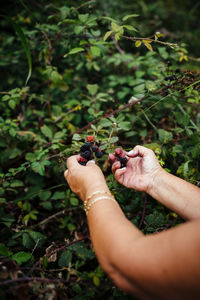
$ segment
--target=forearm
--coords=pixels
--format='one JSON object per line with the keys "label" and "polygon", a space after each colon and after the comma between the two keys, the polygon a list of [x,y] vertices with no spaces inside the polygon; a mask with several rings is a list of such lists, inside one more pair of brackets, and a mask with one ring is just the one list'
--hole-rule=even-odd
{"label": "forearm", "polygon": [[134,287],[125,277],[121,275],[120,269],[118,268],[119,262],[124,260],[125,254],[127,250],[127,245],[134,244],[132,243],[143,236],[142,232],[137,229],[125,216],[118,204],[112,201],[106,199],[97,202],[93,205],[88,213],[88,223],[90,231],[90,234],[93,246],[98,259],[102,267],[115,282],[119,287],[129,292],[137,293],[137,287]]}
{"label": "forearm", "polygon": [[185,219],[190,220],[200,218],[200,189],[197,187],[184,180],[166,172],[163,169],[159,176],[156,177],[154,183],[152,187],[148,192],[152,197],[170,209],[174,211]]}

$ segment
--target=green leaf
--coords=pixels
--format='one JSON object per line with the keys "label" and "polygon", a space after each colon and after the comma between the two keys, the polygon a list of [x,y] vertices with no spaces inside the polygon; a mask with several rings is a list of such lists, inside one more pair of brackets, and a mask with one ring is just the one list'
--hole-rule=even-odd
{"label": "green leaf", "polygon": [[9,100],[8,104],[11,109],[15,109],[16,105],[16,102],[12,99],[10,100]]}
{"label": "green leaf", "polygon": [[39,195],[39,198],[43,201],[45,201],[50,198],[51,194],[51,191],[41,191]]}
{"label": "green leaf", "polygon": [[26,160],[32,162],[36,160],[36,155],[33,153],[28,153],[30,152],[26,153],[25,158]]}
{"label": "green leaf", "polygon": [[22,251],[21,251],[17,253],[12,256],[12,259],[16,261],[18,265],[20,265],[28,261],[32,258],[32,255],[29,253]]}
{"label": "green leaf", "polygon": [[51,129],[49,129],[51,128],[46,125],[43,125],[41,128],[41,132],[47,137],[51,140],[53,136],[53,133]]}
{"label": "green leaf", "polygon": [[102,127],[108,127],[112,126],[112,122],[109,120],[105,118],[103,119],[99,122],[99,125]]}
{"label": "green leaf", "polygon": [[91,48],[90,46],[90,51],[92,56],[100,56],[101,55],[101,51],[99,47],[93,46]]}
{"label": "green leaf", "polygon": [[130,18],[138,17],[140,15],[136,14],[130,14],[132,15],[127,15],[123,17],[122,21],[125,21],[129,19]]}
{"label": "green leaf", "polygon": [[5,245],[1,243],[0,246],[0,255],[2,256],[6,256],[7,257],[13,254],[11,253],[13,252],[9,251],[9,250]]}
{"label": "green leaf", "polygon": [[115,136],[116,137],[111,137],[110,142],[111,143],[116,143],[119,139],[119,138]]}
{"label": "green leaf", "polygon": [[120,31],[122,27],[117,24],[114,22],[112,22],[111,25],[112,31],[117,32],[119,32]]}
{"label": "green leaf", "polygon": [[89,84],[86,86],[90,94],[93,96],[97,93],[98,89],[98,85],[96,84]]}
{"label": "green leaf", "polygon": [[72,260],[72,255],[71,251],[66,250],[64,251],[63,251],[58,261],[58,265],[61,267],[68,267]]}
{"label": "green leaf", "polygon": [[76,141],[79,141],[83,138],[78,134],[74,134],[72,138],[72,139]]}
{"label": "green leaf", "polygon": [[20,180],[16,180],[12,181],[12,183],[10,185],[10,187],[23,187],[24,185],[24,183]]}
{"label": "green leaf", "polygon": [[22,237],[22,242],[23,246],[29,249],[30,249],[35,246],[33,245],[35,244],[33,240],[31,238],[28,233],[24,233]]}
{"label": "green leaf", "polygon": [[158,131],[159,139],[163,144],[166,144],[172,140],[173,136],[174,135],[170,132],[163,129],[159,129]]}
{"label": "green leaf", "polygon": [[98,278],[95,274],[93,277],[93,282],[95,286],[99,287],[100,285],[100,281],[99,276]]}
{"label": "green leaf", "polygon": [[137,31],[135,32],[139,31],[134,27],[130,25],[123,25],[123,27],[130,31]]}
{"label": "green leaf", "polygon": [[41,174],[39,175],[44,176],[45,174],[45,169],[44,165],[43,165],[39,162],[33,162],[31,165],[31,169],[36,173]]}
{"label": "green leaf", "polygon": [[80,14],[79,13],[78,18],[80,21],[80,22],[85,23],[87,20],[89,16],[89,14]]}
{"label": "green leaf", "polygon": [[77,48],[73,48],[69,53],[64,55],[65,58],[67,55],[72,55],[77,53],[85,51],[84,50],[84,48],[78,47]]}
{"label": "green leaf", "polygon": [[105,42],[107,40],[109,36],[114,32],[112,31],[107,31],[104,36],[103,39]]}
{"label": "green leaf", "polygon": [[32,65],[31,52],[29,47],[28,40],[27,40],[25,35],[21,27],[12,19],[6,16],[2,15],[0,15],[1,16],[6,19],[11,23],[19,37],[26,54],[27,60],[28,60],[29,70],[28,75],[26,79],[25,85],[27,85],[28,82],[31,76],[32,70]]}
{"label": "green leaf", "polygon": [[62,192],[56,191],[51,198],[53,200],[62,200],[66,198],[66,196],[65,192]]}
{"label": "green leaf", "polygon": [[79,204],[79,200],[76,198],[72,197],[71,199],[70,197],[70,201],[71,205],[76,206]]}
{"label": "green leaf", "polygon": [[119,128],[123,130],[127,131],[131,129],[131,123],[128,121],[122,121],[124,122],[120,122],[118,125]]}

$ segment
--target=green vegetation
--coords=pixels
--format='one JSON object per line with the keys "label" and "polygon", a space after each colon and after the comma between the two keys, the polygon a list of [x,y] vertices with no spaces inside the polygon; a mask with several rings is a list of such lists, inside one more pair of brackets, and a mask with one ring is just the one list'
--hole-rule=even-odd
{"label": "green vegetation", "polygon": [[128,218],[147,234],[164,230],[183,222],[177,215],[162,206],[145,194],[126,189],[115,182],[108,163],[108,154],[116,147],[122,147],[128,151],[138,144],[144,145],[154,150],[163,166],[170,172],[198,185],[200,180],[200,102],[199,89],[200,85],[199,40],[199,1],[192,5],[190,0],[180,1],[109,1],[70,1],[58,0],[46,1],[6,1],[0,12],[1,16],[2,31],[0,35],[0,64],[1,70],[0,93],[0,220],[1,227],[0,248],[0,299],[9,299],[13,297],[28,299],[129,299],[129,296],[117,289],[98,264],[91,243],[82,202],[71,191],[63,177],[67,157],[78,152],[87,136],[92,134],[100,143],[104,154],[98,161],[106,177],[108,185]]}

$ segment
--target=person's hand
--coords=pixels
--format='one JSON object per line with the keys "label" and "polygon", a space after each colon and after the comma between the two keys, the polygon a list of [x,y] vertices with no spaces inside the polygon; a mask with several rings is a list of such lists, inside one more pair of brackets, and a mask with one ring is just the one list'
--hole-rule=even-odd
{"label": "person's hand", "polygon": [[101,190],[108,191],[108,188],[103,174],[100,168],[96,165],[94,161],[89,161],[86,166],[81,166],[78,162],[80,159],[80,155],[76,155],[69,157],[67,160],[67,169],[64,174],[65,178],[67,181],[72,191],[80,197],[83,201],[87,199],[87,197],[97,190]]}
{"label": "person's hand", "polygon": [[134,190],[148,192],[152,188],[154,183],[155,177],[159,175],[163,170],[158,161],[153,151],[149,149],[142,146],[135,146],[134,149],[127,153],[124,150],[122,156],[128,155],[127,167],[120,169],[120,162],[116,158],[115,154],[109,154],[109,158],[112,164],[112,171],[116,180],[121,184],[129,188],[136,189]]}

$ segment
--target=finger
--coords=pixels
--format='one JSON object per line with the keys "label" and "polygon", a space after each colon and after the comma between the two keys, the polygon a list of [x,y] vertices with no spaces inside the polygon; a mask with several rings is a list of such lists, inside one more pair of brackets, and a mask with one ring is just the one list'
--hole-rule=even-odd
{"label": "finger", "polygon": [[124,150],[120,148],[116,148],[115,151],[115,155],[119,157],[123,157],[126,156],[126,151],[124,151]]}
{"label": "finger", "polygon": [[112,169],[113,174],[115,174],[116,170],[120,168],[121,165],[119,161],[116,161],[114,164],[113,162]]}
{"label": "finger", "polygon": [[138,145],[134,147],[133,150],[130,151],[125,154],[129,157],[135,157],[139,155],[139,156],[144,157],[149,155],[152,151],[152,150],[142,146],[141,146]]}
{"label": "finger", "polygon": [[114,154],[112,153],[110,154],[109,155],[109,161],[112,165],[116,160],[116,158]]}
{"label": "finger", "polygon": [[116,180],[119,181],[120,181],[120,178],[126,173],[127,169],[125,166],[124,168],[118,169],[116,171],[114,175]]}
{"label": "finger", "polygon": [[64,176],[67,181],[68,169],[64,172]]}
{"label": "finger", "polygon": [[70,169],[75,167],[79,167],[80,165],[78,163],[79,158],[80,160],[80,155],[72,155],[74,156],[70,156],[67,160],[67,168]]}

